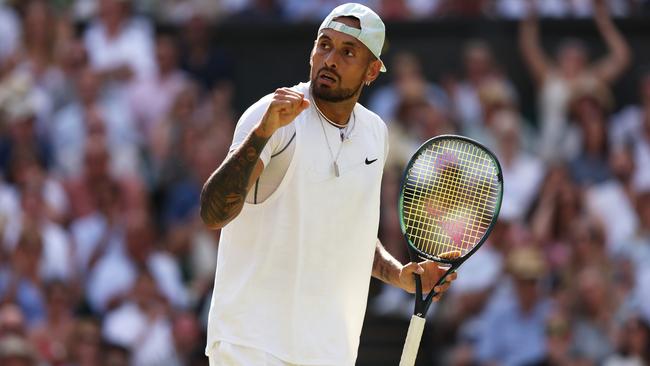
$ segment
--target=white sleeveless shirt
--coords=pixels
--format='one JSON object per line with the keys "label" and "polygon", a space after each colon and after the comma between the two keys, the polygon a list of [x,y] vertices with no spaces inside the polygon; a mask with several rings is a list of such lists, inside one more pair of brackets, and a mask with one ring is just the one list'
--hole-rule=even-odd
{"label": "white sleeveless shirt", "polygon": [[[341,142],[339,131],[320,119],[313,104],[292,122],[295,127],[295,150],[285,174],[277,189],[260,204],[246,203],[239,216],[222,229],[214,287],[209,317],[206,354],[218,340],[259,349],[288,362],[303,365],[354,365],[365,311],[379,222],[380,190],[383,167],[388,151],[386,126],[378,116],[357,103],[354,109],[355,126],[347,140]],[[323,127],[334,155],[343,143],[338,161],[340,176],[335,176],[332,157],[328,148]],[[309,96],[309,84],[299,84],[295,89]]]}

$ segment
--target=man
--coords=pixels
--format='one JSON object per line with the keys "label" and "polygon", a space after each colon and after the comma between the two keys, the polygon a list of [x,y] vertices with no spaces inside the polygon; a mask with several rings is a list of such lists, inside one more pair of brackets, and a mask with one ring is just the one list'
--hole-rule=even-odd
{"label": "man", "polygon": [[[377,239],[381,177],[388,150],[386,126],[378,116],[356,103],[364,85],[369,85],[385,68],[379,57],[384,40],[384,24],[373,11],[359,4],[344,4],[333,10],[322,23],[310,59],[310,83],[278,89],[249,108],[239,121],[229,156],[204,185],[201,198],[201,217],[210,228],[222,228],[216,276],[210,313],[206,353],[213,365],[354,365],[367,298],[370,275],[409,291],[414,292],[413,273],[422,273],[426,293],[444,272],[432,262],[401,264],[388,253]],[[448,287],[447,283],[435,289],[443,293]]]}

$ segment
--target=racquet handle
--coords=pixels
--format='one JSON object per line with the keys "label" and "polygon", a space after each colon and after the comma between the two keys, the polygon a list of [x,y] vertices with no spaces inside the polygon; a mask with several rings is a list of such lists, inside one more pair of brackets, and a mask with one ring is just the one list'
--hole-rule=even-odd
{"label": "racquet handle", "polygon": [[413,366],[417,357],[419,346],[422,336],[425,324],[425,319],[419,316],[413,315],[410,322],[405,343],[400,361],[399,366]]}

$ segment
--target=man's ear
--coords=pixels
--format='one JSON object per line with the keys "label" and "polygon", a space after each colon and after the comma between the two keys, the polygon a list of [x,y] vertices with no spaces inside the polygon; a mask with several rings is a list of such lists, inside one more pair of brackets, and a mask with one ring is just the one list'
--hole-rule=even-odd
{"label": "man's ear", "polygon": [[372,82],[379,76],[381,68],[381,61],[377,59],[376,59],[372,61],[371,61],[367,69],[366,74],[365,81],[368,85]]}

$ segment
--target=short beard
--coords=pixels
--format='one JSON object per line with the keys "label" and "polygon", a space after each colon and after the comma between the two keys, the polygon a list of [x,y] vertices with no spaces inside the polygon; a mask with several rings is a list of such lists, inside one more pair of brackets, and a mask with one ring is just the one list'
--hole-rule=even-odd
{"label": "short beard", "polygon": [[357,95],[363,85],[363,82],[360,82],[358,86],[354,89],[330,89],[326,88],[318,87],[315,79],[312,79],[310,87],[311,87],[311,92],[314,97],[327,102],[336,103],[345,101],[350,99]]}

